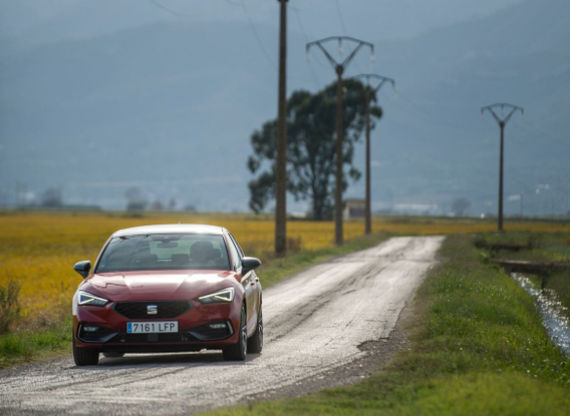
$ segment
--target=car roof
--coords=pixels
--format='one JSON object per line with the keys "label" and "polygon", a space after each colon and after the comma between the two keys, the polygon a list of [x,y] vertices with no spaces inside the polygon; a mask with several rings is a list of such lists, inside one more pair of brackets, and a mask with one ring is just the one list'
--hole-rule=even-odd
{"label": "car roof", "polygon": [[163,225],[149,225],[130,228],[117,231],[111,236],[116,237],[139,235],[160,234],[207,234],[222,235],[225,229],[219,226],[206,225],[202,224],[167,224]]}

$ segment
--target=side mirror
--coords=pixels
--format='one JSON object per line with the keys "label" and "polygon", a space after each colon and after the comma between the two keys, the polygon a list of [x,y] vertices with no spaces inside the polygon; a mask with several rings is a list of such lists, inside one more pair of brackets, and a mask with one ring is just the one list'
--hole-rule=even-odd
{"label": "side mirror", "polygon": [[76,263],[74,266],[74,270],[78,273],[85,279],[89,274],[91,267],[91,262],[89,261],[83,261]]}
{"label": "side mirror", "polygon": [[242,275],[244,275],[253,270],[257,268],[261,265],[261,261],[259,259],[252,257],[244,257],[242,260]]}

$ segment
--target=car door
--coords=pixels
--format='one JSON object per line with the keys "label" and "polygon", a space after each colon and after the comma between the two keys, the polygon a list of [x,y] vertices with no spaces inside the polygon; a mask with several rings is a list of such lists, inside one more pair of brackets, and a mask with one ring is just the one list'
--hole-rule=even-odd
{"label": "car door", "polygon": [[[244,288],[246,298],[247,310],[247,318],[248,336],[256,329],[257,323],[257,316],[259,308],[259,288],[257,276],[253,270],[242,276],[241,282]],[[233,236],[229,233],[232,255],[234,254],[234,249],[237,256],[239,265],[235,265],[240,268],[235,270],[242,270],[241,260],[244,256],[243,251]]]}

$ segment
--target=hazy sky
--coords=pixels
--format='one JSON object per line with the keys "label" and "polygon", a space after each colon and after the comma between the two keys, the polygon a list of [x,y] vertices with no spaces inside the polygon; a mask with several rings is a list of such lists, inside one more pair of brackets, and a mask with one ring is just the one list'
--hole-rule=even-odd
{"label": "hazy sky", "polygon": [[[35,43],[55,38],[84,37],[162,20],[182,19],[190,21],[218,21],[231,20],[246,21],[250,19],[254,24],[277,25],[278,4],[276,0],[0,0],[0,36],[22,39],[31,38]],[[328,36],[331,32],[342,34],[345,30],[354,36],[378,40],[382,39],[411,37],[438,26],[445,25],[477,16],[485,15],[522,0],[289,0],[290,31],[305,32],[311,37]]]}
{"label": "hazy sky", "polygon": [[[246,168],[251,133],[276,114],[278,1],[271,0],[0,0],[0,199],[13,203],[15,183],[22,182],[35,202],[46,188],[60,186],[67,203],[91,203],[119,209],[125,206],[124,190],[136,184],[153,200],[169,201],[173,196],[180,204],[194,204],[205,210],[246,210],[250,175]],[[397,79],[398,93],[386,88],[380,98],[386,116],[373,133],[373,200],[378,208],[387,204],[423,206],[447,204],[458,196],[471,198],[474,209],[487,210],[496,197],[497,127],[491,119],[479,120],[480,107],[495,101],[512,101],[528,110],[524,123],[517,117],[509,127],[509,140],[506,189],[509,195],[532,194],[538,184],[569,184],[562,132],[568,132],[566,80],[570,78],[568,0],[289,0],[288,93],[301,89],[317,91],[334,80],[334,72],[317,51],[308,64],[305,60],[305,42],[333,35],[350,35],[376,44],[376,65],[372,67],[367,53],[359,53],[345,76],[371,71]],[[364,184],[362,180],[348,188],[346,197],[362,197]],[[364,153],[361,146],[356,150],[355,165],[362,170]],[[555,185],[550,193],[564,196],[563,185]],[[535,212],[544,211],[544,199],[537,200]],[[510,9],[494,16],[500,9],[515,5]]]}

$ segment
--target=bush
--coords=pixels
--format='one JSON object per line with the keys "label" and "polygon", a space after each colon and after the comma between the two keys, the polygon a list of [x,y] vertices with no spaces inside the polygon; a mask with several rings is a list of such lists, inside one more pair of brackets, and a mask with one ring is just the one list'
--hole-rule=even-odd
{"label": "bush", "polygon": [[287,250],[290,252],[297,252],[301,250],[302,248],[302,240],[301,236],[300,236],[296,238],[292,237],[287,238],[286,244],[287,246]]}
{"label": "bush", "polygon": [[20,307],[18,299],[20,289],[20,285],[11,279],[5,287],[0,286],[0,335],[10,332],[11,326],[20,318]]}

